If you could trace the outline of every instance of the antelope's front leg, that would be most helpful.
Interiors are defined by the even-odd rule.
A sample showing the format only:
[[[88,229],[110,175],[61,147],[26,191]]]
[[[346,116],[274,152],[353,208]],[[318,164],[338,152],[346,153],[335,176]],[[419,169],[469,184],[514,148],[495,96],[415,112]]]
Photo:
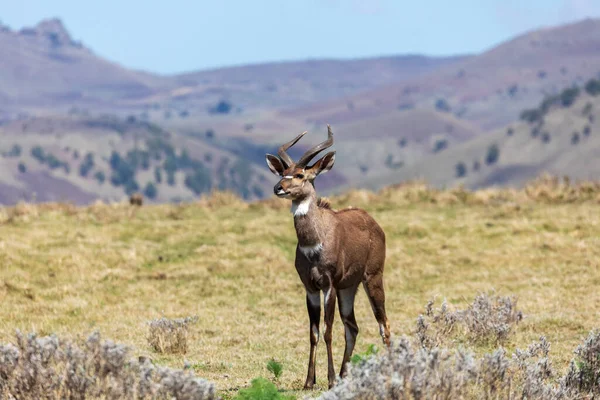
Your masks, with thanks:
[[[315,370],[316,366],[316,351],[319,338],[319,327],[321,307],[320,292],[311,293],[307,292],[307,306],[310,323],[310,352],[307,377],[304,387],[305,390],[312,389],[314,384],[316,384],[316,374]]]
[[[324,315],[325,328],[324,337],[327,349],[328,359],[328,378],[329,388],[332,388],[335,382],[336,376],[333,363],[332,344],[332,328],[335,314],[336,296],[336,289],[331,285],[324,293]]]

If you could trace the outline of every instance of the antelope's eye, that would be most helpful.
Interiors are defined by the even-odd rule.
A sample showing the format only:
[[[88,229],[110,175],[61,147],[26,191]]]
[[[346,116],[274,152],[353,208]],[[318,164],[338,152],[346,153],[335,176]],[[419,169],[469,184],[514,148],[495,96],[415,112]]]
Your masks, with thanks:
[[[304,175],[302,174],[296,174],[296,175],[295,177],[299,179],[303,179],[304,177]]]

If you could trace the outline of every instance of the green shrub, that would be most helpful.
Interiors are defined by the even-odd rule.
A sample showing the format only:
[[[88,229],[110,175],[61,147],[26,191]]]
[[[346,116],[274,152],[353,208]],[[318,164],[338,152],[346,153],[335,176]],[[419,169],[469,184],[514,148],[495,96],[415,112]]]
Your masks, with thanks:
[[[295,396],[281,394],[273,383],[264,378],[260,377],[252,380],[249,388],[240,390],[234,398],[236,400],[290,400],[295,399]]]
[[[281,363],[273,359],[271,359],[267,364],[267,370],[273,373],[275,380],[279,379],[282,374],[283,370],[283,367]]]
[[[26,165],[22,162],[21,161],[18,165],[18,169],[20,173],[25,173],[27,170]]]
[[[376,355],[379,351],[376,345],[372,344],[370,344],[367,349],[364,353],[356,353],[352,356],[350,360],[353,365],[359,364],[364,361],[365,361],[372,356]]]

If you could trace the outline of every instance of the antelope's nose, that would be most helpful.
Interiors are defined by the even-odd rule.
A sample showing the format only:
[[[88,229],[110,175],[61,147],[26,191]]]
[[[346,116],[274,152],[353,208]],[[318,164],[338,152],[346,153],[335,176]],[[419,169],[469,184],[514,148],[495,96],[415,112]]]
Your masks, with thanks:
[[[280,183],[276,185],[275,184],[274,191],[274,192],[277,196],[277,194],[281,194],[282,191],[283,193],[283,188],[281,184]]]

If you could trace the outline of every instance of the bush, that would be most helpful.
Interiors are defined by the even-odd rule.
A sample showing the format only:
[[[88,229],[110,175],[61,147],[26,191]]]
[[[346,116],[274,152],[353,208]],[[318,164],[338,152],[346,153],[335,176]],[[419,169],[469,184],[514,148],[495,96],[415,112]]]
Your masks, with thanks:
[[[184,183],[186,187],[193,191],[196,195],[210,190],[212,186],[212,182],[209,169],[208,171],[205,167],[197,167],[193,172],[186,175]]]
[[[574,88],[569,88],[562,91],[560,95],[560,101],[562,106],[565,107],[570,107],[576,100],[580,93],[580,89],[577,87],[572,87]]]
[[[45,153],[42,147],[40,146],[36,146],[31,149],[31,155],[41,163],[45,163],[46,157]]]
[[[79,172],[80,176],[85,177],[87,177],[88,173],[93,169],[95,164],[94,162],[94,158],[92,153],[87,153],[79,167]]]
[[[404,148],[407,144],[407,140],[406,138],[402,138],[398,141],[398,145],[402,148]]]
[[[513,136],[514,132],[514,129],[512,127],[508,127],[506,132],[507,136]]]
[[[580,136],[578,132],[573,132],[572,136],[571,137],[571,144],[574,145],[578,144],[580,140]]]
[[[134,179],[127,181],[124,186],[125,192],[125,193],[130,196],[134,193],[138,191],[139,191],[139,184]]]
[[[19,162],[18,167],[19,172],[21,173],[25,173],[27,170],[26,166],[23,162]]]
[[[500,154],[499,148],[497,144],[493,144],[488,147],[487,153],[485,159],[485,161],[487,165],[491,165],[497,162],[499,158],[499,152]]]
[[[564,379],[564,383],[567,388],[572,388],[582,392],[587,392],[599,394],[600,390],[599,381],[600,383],[600,332],[595,331],[589,333],[588,337],[583,344],[579,345],[575,351],[576,359],[571,361],[569,369]]]
[[[286,396],[280,393],[275,385],[271,382],[264,378],[260,377],[252,380],[250,388],[241,389],[234,398],[234,400],[291,400],[295,398],[294,396]]]
[[[146,359],[133,359],[127,347],[107,340],[103,342],[98,333],[91,334],[83,346],[68,341],[60,340],[55,336],[39,337],[35,334],[24,335],[17,331],[16,338],[16,346],[11,344],[0,345],[0,398],[19,399],[77,399],[98,398],[107,399],[165,399],[169,398],[188,399],[216,399],[215,388],[213,384],[183,371],[162,367],[156,367]]]
[[[543,143],[549,143],[551,139],[551,135],[547,132],[545,132],[541,135],[541,139]]]
[[[451,107],[450,106],[446,100],[442,98],[441,98],[436,101],[435,106],[436,110],[443,112],[449,112],[451,111]]]
[[[460,178],[466,176],[467,172],[467,168],[465,164],[462,162],[460,162],[455,165],[456,173],[456,177]]]
[[[543,336],[524,350],[516,349],[510,358],[502,347],[477,359],[472,352],[461,347],[457,350],[442,348],[425,348],[412,345],[410,338],[402,337],[394,342],[389,350],[378,356],[373,356],[350,366],[348,375],[329,391],[318,397],[323,400],[354,399],[451,399],[460,398],[560,400],[594,398],[600,391],[598,383],[600,379],[600,339],[598,334],[592,332],[584,343],[576,349],[577,359],[572,361],[569,371],[555,385],[549,380],[556,375],[549,357],[550,345]]]
[[[123,158],[115,151],[113,151],[109,161],[112,170],[111,183],[115,186],[120,186],[122,185],[126,187],[126,193],[129,195],[139,189],[138,185],[135,181],[135,168]]]
[[[520,115],[520,119],[527,122],[532,123],[541,120],[543,116],[543,113],[538,109],[527,109],[523,111],[522,111]]]
[[[447,139],[443,138],[439,138],[435,140],[432,151],[433,150],[434,153],[440,152],[448,147],[448,143]]]
[[[147,339],[149,344],[156,352],[174,354],[185,354],[187,351],[187,346],[188,328],[190,324],[197,322],[198,317],[188,317],[180,319],[169,319],[163,318],[153,320],[149,322],[149,333]]]
[[[281,376],[283,371],[283,367],[281,363],[273,359],[271,359],[267,364],[267,370],[271,372],[276,380],[278,380]]]
[[[143,195],[147,197],[150,199],[155,199],[157,195],[157,190],[155,186],[152,182],[148,182],[145,187],[143,193],[145,194]]]
[[[600,80],[595,79],[591,79],[586,83],[585,88],[585,90],[589,95],[593,96],[597,96],[600,92]]]
[[[159,184],[162,182],[162,173],[160,167],[155,167],[154,172],[155,181]]]
[[[174,186],[176,183],[175,177],[175,173],[172,171],[167,171],[167,184],[170,186]]]
[[[449,334],[453,332],[459,334],[455,328],[462,327],[462,330],[469,340],[476,342],[502,342],[507,340],[514,327],[523,317],[522,312],[517,310],[517,299],[509,297],[496,297],[482,293],[475,297],[474,301],[464,310],[451,311],[445,301],[437,311],[433,307],[434,303],[431,299],[426,306],[425,315],[421,315],[417,320],[417,337],[421,346],[431,348],[439,345],[448,339]]]
[[[479,161],[477,160],[476,159],[473,163],[473,170],[475,171],[479,171],[481,166]]]
[[[586,125],[583,130],[583,135],[587,137],[588,136],[590,135],[591,131],[591,127],[588,125]]]
[[[228,114],[232,110],[233,106],[231,103],[225,100],[221,100],[214,106],[210,108],[209,109],[209,113],[214,114]]]
[[[105,178],[105,173],[102,171],[97,171],[94,175],[94,177],[97,181],[99,184],[103,184],[105,182],[106,176]]]
[[[22,153],[22,147],[18,144],[14,144],[8,152],[4,154],[7,157],[19,157]]]

